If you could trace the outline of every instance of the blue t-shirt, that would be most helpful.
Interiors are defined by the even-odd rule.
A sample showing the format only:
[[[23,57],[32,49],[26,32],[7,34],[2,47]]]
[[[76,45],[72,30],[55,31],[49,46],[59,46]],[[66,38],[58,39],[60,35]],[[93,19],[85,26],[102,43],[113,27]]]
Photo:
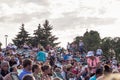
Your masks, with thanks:
[[[46,53],[43,51],[41,51],[37,53],[37,60],[40,61],[45,62],[46,60]]]
[[[95,75],[93,76],[88,80],[96,80],[96,75]]]
[[[64,54],[64,60],[69,60],[69,58],[71,55],[70,54],[66,54],[65,56]]]
[[[22,80],[23,77],[28,74],[32,74],[32,73],[28,71],[27,72],[24,68],[22,72],[21,72],[19,76],[20,80]]]

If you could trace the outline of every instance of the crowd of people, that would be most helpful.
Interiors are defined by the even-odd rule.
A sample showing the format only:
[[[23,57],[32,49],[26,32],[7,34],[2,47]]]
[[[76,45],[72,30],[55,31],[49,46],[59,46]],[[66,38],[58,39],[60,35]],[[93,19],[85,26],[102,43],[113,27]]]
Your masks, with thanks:
[[[112,76],[112,79],[106,79],[109,77],[109,73],[110,74],[114,75],[119,73],[120,69],[120,68],[119,64],[114,56],[112,59],[104,60],[104,56],[103,55],[104,53],[100,47],[95,51],[88,51],[84,50],[84,44],[81,40],[79,46],[78,50],[76,50],[74,49],[74,45],[71,46],[70,44],[67,45],[67,49],[66,50],[62,49],[64,48],[58,47],[55,48],[49,45],[48,46],[44,48],[39,46],[40,47],[33,47],[29,46],[26,44],[23,45],[21,49],[18,49],[17,46],[10,44],[4,49],[1,49],[0,54],[0,80],[118,80],[113,78],[116,78]]]

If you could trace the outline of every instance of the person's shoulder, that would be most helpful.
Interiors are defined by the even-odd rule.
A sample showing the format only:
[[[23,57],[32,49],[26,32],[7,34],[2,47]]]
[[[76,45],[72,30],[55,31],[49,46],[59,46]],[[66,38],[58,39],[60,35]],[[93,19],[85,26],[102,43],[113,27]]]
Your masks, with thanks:
[[[39,55],[44,52],[40,51],[37,53]]]
[[[23,70],[18,76],[20,77],[18,78],[24,78],[22,77],[28,73]]]
[[[46,53],[44,51],[40,51],[37,53]]]
[[[21,76],[26,73],[25,72],[23,69],[22,72],[18,75]]]
[[[96,76],[94,76],[96,75],[92,76],[89,80],[96,80]]]

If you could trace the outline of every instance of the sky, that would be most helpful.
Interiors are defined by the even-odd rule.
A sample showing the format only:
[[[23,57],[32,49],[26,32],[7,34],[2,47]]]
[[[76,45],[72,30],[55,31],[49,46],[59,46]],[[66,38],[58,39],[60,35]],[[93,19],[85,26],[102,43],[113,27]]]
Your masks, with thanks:
[[[101,38],[108,37],[115,37],[120,36],[119,31],[120,33],[120,27],[119,29],[120,23],[120,0],[0,0],[0,40],[2,43],[4,48],[5,44],[5,35],[8,35],[8,43],[12,42],[12,39],[14,39],[20,30],[21,24],[23,23],[25,24],[25,28],[31,35],[33,34],[33,30],[36,30],[39,23],[40,24],[42,25],[46,19],[49,20],[50,24],[54,27],[53,28],[52,34],[57,36],[59,38],[57,42],[61,42],[60,46],[66,47],[67,42],[72,42],[75,37],[78,36],[82,36],[86,31],[87,28],[89,30],[87,31],[94,30],[99,31]]]

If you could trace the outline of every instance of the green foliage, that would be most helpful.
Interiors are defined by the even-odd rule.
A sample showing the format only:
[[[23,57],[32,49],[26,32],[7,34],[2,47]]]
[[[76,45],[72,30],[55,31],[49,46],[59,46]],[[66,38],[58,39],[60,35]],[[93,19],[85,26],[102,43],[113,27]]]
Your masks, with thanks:
[[[104,54],[103,55],[107,58],[105,59],[112,58],[114,55],[116,57],[119,62],[120,60],[120,37],[110,38],[112,37],[106,37],[102,39],[100,37],[98,32],[96,31],[89,31],[91,32],[86,31],[83,36],[77,36],[74,40],[74,42],[78,45],[79,45],[79,41],[82,40],[83,40],[83,41],[85,45],[85,47],[87,51],[91,50],[95,50],[95,52],[97,48],[100,47],[102,48]]]
[[[88,32],[88,31],[84,34],[83,39],[83,41],[85,45],[87,50],[96,50],[100,45],[100,40],[101,40],[98,32],[96,31],[92,31]]]
[[[14,44],[19,47],[25,43],[28,43],[29,36],[28,32],[24,29],[24,25],[23,23],[21,29],[20,27],[20,32],[18,34],[15,39],[13,39]]]
[[[34,34],[33,32],[34,36],[34,38],[33,36],[31,41],[33,42],[31,42],[32,46],[39,46],[37,45],[42,43],[44,39],[44,34],[43,36],[44,31],[43,33],[43,27],[42,29],[40,23],[37,30],[34,30]]]
[[[1,48],[2,44],[0,41],[0,46]]]
[[[117,59],[118,60],[120,61],[120,37],[110,38],[112,37],[104,37],[106,38],[102,39],[102,42],[101,47],[103,50],[105,56],[109,58],[113,57],[114,55]],[[110,49],[114,50],[115,52],[116,53],[110,52]]]
[[[112,47],[112,38],[110,37],[106,37],[102,39],[101,42],[102,42],[101,47],[104,53],[104,56],[108,57],[106,58],[111,57],[109,51]]]
[[[19,29],[21,30],[18,34],[15,39],[13,39],[14,44],[19,47],[25,43],[29,44],[30,45],[38,47],[36,46],[41,45],[44,47],[45,47],[49,44],[54,47],[60,43],[55,43],[55,42],[58,38],[54,35],[52,35],[52,32],[51,32],[53,28],[52,27],[49,23],[49,21],[47,20],[45,20],[45,24],[44,22],[43,27],[41,27],[40,23],[38,27],[36,30],[35,29],[33,34],[34,36],[33,37],[29,37],[29,36],[28,32],[24,29],[24,24],[21,25],[23,26]]]
[[[118,61],[119,60],[120,62],[120,37],[116,37],[112,40],[114,41],[113,46],[114,44],[113,48],[116,53],[115,55]]]
[[[52,35],[52,32],[51,32],[53,28],[52,27],[49,23],[49,21],[47,20],[45,20],[45,23],[44,23],[42,28],[40,24],[39,23],[38,29],[34,31],[34,37],[32,39],[33,42],[30,44],[37,46],[39,44],[40,44],[44,47],[45,47],[49,44],[54,47],[55,46],[59,44],[60,43],[55,43],[55,42],[58,38],[54,36],[56,35]]]
[[[55,42],[58,38],[54,36],[56,35],[52,35],[52,32],[51,32],[53,28],[49,23],[48,19],[47,21],[46,19],[45,22],[43,25],[43,33],[44,39],[42,43],[40,44],[45,47],[46,46],[49,44],[54,47],[60,43],[55,43]]]
[[[89,50],[87,51],[91,50],[95,50],[95,52],[97,48],[100,47],[102,48],[104,54],[103,55],[107,58],[105,59],[112,58],[114,55],[119,62],[120,60],[120,37],[110,38],[112,37],[106,37],[102,39],[100,37],[98,32],[96,31],[89,31],[91,32],[86,31],[83,36],[84,37],[80,36],[77,36],[74,40],[75,43],[78,44],[79,44],[79,40],[83,40],[83,41],[85,45],[86,50]]]
[[[101,39],[99,33],[97,31],[93,31],[91,30],[90,32],[86,31],[83,36],[79,36],[75,37],[74,41],[77,45],[77,48],[79,48],[79,43],[81,39],[83,41],[85,46],[85,50],[89,51],[90,50],[96,50],[100,45]]]

